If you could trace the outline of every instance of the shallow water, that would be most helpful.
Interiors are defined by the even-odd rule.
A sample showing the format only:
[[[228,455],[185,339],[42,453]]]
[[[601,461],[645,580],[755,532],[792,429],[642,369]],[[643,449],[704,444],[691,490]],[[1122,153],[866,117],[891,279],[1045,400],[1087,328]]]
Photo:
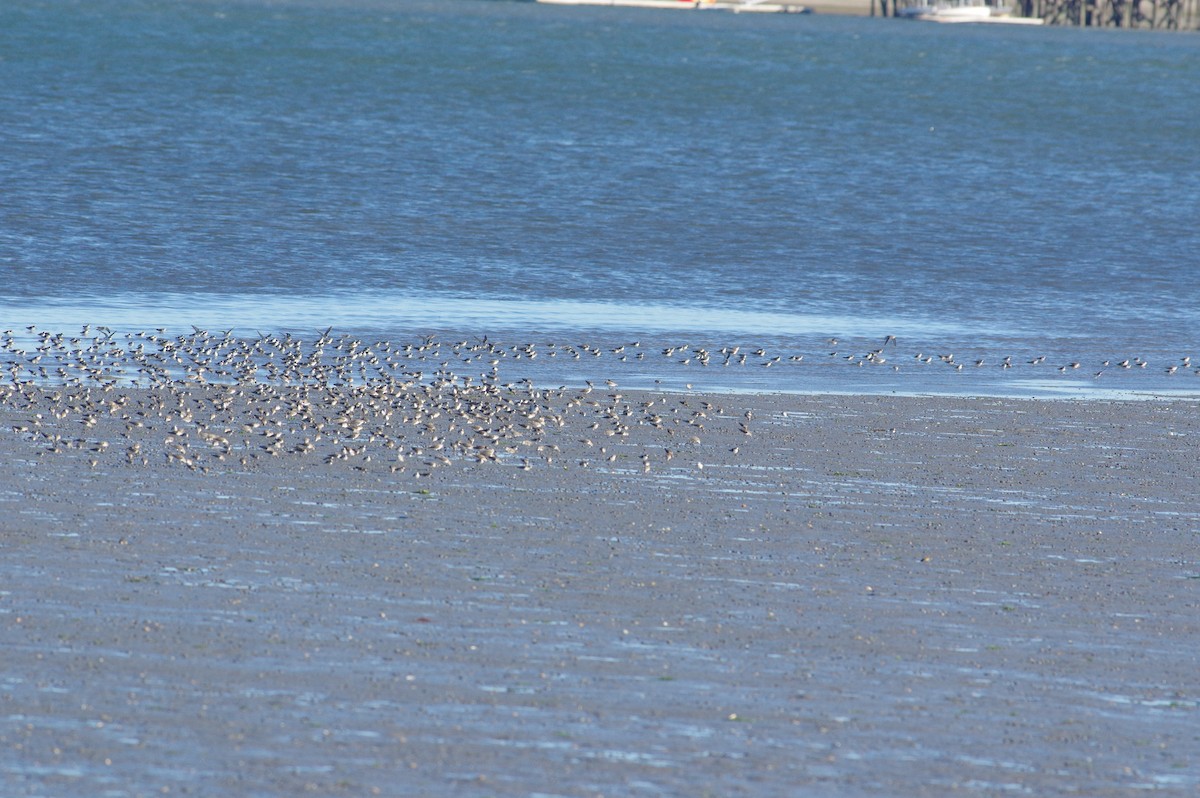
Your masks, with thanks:
[[[1,99],[0,324],[68,331],[86,322],[127,330],[194,325],[242,333],[336,329],[388,338],[444,330],[478,335],[694,338],[711,347],[733,339],[817,353],[829,337],[852,339],[860,356],[887,334],[902,337],[908,356],[931,347],[975,348],[984,359],[1049,357],[1099,371],[1103,361],[1141,355],[1154,365],[1132,389],[1177,389],[1188,368],[1167,381],[1164,368],[1195,352],[1200,320],[1187,292],[1197,273],[1200,166],[1193,113],[1200,104],[1200,48],[1195,37],[1112,31],[916,25],[887,20],[549,7],[515,2],[168,3],[83,0],[74,4],[34,3],[0,9],[0,75],[8,88]],[[882,385],[839,372],[823,389],[1004,392],[991,372],[973,370],[948,389],[926,369]],[[765,388],[804,391],[812,382],[778,369]],[[742,388],[743,381],[707,375],[711,387]]]

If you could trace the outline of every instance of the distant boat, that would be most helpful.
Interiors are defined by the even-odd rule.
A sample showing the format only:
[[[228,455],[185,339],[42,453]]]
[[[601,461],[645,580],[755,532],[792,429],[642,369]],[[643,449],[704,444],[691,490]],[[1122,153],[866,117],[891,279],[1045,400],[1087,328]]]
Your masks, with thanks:
[[[679,10],[710,10],[731,11],[735,13],[810,13],[811,9],[802,5],[784,2],[769,2],[765,0],[536,0],[540,3],[566,5],[611,6],[634,7]]]
[[[1040,18],[1012,17],[1009,9],[1005,7],[987,5],[981,2],[941,2],[934,4],[924,4],[905,7],[898,11],[898,16],[902,18],[941,23],[976,23],[1041,25],[1045,22]]]

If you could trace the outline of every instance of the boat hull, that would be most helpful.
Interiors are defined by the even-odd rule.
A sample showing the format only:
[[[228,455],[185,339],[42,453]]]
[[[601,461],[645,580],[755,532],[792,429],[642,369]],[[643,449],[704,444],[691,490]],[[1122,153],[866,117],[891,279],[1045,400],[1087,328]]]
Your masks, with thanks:
[[[959,5],[955,6],[939,5],[937,6],[914,6],[899,10],[899,14],[902,18],[946,24],[1000,24],[1043,25],[1045,20],[1037,18],[1011,17],[1006,10],[984,5]]]
[[[810,9],[802,5],[787,3],[751,2],[737,2],[717,0],[536,0],[543,4],[629,7],[677,10],[708,10],[729,11],[737,13],[809,13]]]

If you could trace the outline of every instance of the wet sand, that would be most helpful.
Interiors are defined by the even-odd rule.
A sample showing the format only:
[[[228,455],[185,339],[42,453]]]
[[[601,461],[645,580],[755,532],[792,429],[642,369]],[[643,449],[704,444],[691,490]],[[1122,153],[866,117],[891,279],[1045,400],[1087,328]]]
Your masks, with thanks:
[[[492,453],[438,446],[444,419],[373,416],[343,429],[305,451],[294,419],[249,403],[214,421],[180,406],[179,396],[213,400],[212,389],[91,393],[88,406],[125,394],[122,406],[91,413],[68,391],[27,387],[0,402],[0,509],[2,521],[0,770],[4,795],[929,795],[1194,793],[1200,786],[1200,592],[1198,402],[1082,402],[981,399],[620,393],[599,386],[593,393],[536,394],[542,424],[519,413]],[[254,413],[280,421],[239,429]],[[518,392],[495,401],[517,408]]]

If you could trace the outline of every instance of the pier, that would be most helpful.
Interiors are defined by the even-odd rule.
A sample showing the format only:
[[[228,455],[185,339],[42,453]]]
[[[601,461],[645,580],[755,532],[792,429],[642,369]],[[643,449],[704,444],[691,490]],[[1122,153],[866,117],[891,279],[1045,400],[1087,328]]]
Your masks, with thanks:
[[[1020,0],[1019,6],[1023,14],[1042,17],[1049,24],[1063,25],[1178,30],[1195,30],[1200,27],[1200,0]]]
[[[1042,20],[1049,25],[1088,27],[1108,27],[1136,29],[1181,30],[1194,31],[1200,29],[1200,0],[1014,0],[1011,6],[1004,6],[1014,19]],[[930,3],[925,0],[880,0],[871,0],[871,15],[894,16],[913,16],[916,9],[943,5],[953,8],[984,7],[983,3]],[[998,12],[1002,12],[1001,5],[985,4]]]

